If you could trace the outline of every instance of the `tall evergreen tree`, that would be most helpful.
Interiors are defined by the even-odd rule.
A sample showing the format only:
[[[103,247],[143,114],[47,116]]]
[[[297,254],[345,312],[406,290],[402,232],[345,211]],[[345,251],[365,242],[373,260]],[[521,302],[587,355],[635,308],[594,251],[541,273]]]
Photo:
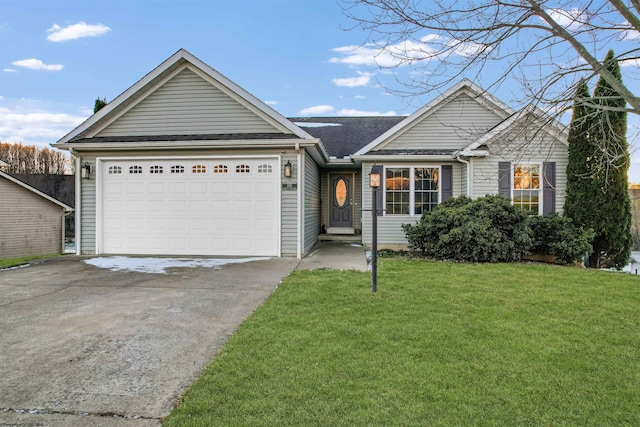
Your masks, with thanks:
[[[594,208],[591,203],[594,191],[592,172],[589,168],[589,161],[596,151],[593,143],[589,135],[593,122],[595,111],[592,107],[592,101],[586,80],[582,79],[578,85],[574,99],[573,113],[569,129],[568,140],[567,191],[564,212],[565,216],[571,218],[574,224],[580,227],[587,228],[591,227]]]
[[[591,226],[596,233],[593,245],[594,250],[590,258],[591,266],[597,268],[604,266],[620,268],[628,263],[632,246],[630,200],[628,190],[628,172],[630,161],[626,137],[627,125],[626,101],[601,77],[594,91],[593,100],[596,104],[611,108],[599,109],[589,136],[596,149],[589,163],[594,186],[593,199],[593,222]],[[622,81],[620,68],[611,49],[605,58],[604,65],[618,80]]]
[[[98,97],[95,101],[94,106],[94,114],[107,105],[106,98],[102,98],[102,99]]]

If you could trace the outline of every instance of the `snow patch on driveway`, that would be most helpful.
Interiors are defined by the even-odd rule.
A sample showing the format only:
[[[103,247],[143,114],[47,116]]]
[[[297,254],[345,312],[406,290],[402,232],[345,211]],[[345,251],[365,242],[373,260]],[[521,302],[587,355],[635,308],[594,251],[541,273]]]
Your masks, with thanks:
[[[191,268],[195,267],[212,268],[219,268],[224,265],[229,264],[243,263],[269,260],[269,257],[234,258],[224,259],[216,259],[208,258],[204,259],[186,258],[143,258],[117,256],[113,257],[101,257],[84,260],[84,262],[99,268],[108,269],[112,271],[127,271],[158,274],[167,274],[166,268]]]

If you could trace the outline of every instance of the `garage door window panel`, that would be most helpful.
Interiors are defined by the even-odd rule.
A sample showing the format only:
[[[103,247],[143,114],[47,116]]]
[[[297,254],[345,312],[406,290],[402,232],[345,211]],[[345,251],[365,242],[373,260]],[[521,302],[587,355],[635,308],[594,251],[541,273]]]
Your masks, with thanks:
[[[192,168],[192,173],[195,174],[201,174],[206,173],[207,168],[206,167],[205,165],[199,164],[198,165],[194,165]]]
[[[143,169],[142,166],[135,165],[129,167],[129,173],[132,174],[141,174],[143,173]]]
[[[171,174],[184,174],[185,172],[185,167],[181,165],[173,165],[170,170]]]
[[[213,173],[216,174],[224,174],[228,173],[228,166],[220,164],[219,165],[215,165],[213,168]]]

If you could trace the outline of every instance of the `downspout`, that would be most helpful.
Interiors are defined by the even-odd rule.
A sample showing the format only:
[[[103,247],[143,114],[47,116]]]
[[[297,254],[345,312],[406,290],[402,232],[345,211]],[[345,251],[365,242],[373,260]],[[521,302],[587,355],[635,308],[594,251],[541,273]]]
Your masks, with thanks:
[[[62,219],[62,228],[61,226],[62,232],[62,254],[66,254],[66,240],[65,242],[66,236],[66,217],[70,215],[74,211],[65,211],[67,212],[62,212],[64,213]]]
[[[75,239],[76,255],[81,255],[81,188],[80,169],[81,165],[81,161],[80,157],[77,153],[74,148],[69,148],[70,154],[74,156],[76,161],[75,172],[75,214],[74,221],[75,231],[74,229]]]
[[[470,161],[466,160],[464,160],[459,156],[461,155],[457,155],[454,159],[458,161],[465,164],[467,167],[467,172],[466,176],[467,180],[466,191],[467,192],[466,196],[471,198],[471,165]]]
[[[297,141],[295,144],[295,149],[297,153],[297,163],[298,167],[296,179],[297,183],[297,215],[298,219],[297,224],[297,258],[300,259],[302,255],[302,238],[303,240],[302,231],[302,223],[303,219],[302,214],[303,210],[302,209],[302,178],[303,170],[302,159],[302,155],[299,143]]]

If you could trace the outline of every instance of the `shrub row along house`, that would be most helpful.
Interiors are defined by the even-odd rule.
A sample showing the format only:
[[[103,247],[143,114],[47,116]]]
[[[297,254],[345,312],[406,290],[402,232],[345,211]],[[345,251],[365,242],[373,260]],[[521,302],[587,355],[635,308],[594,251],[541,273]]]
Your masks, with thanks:
[[[76,242],[78,254],[249,255],[302,257],[312,249],[322,231],[360,235],[364,245],[371,242],[371,191],[367,178],[374,164],[384,167],[383,189],[379,193],[384,210],[379,219],[379,242],[382,247],[403,248],[407,243],[401,224],[415,222],[422,214],[448,198],[463,195],[473,197],[501,193],[523,210],[539,214],[562,211],[566,185],[567,144],[563,127],[532,107],[517,112],[465,79],[408,117],[342,117],[286,118],[185,50],[181,49],[54,145],[76,156],[78,174],[76,194]]]

